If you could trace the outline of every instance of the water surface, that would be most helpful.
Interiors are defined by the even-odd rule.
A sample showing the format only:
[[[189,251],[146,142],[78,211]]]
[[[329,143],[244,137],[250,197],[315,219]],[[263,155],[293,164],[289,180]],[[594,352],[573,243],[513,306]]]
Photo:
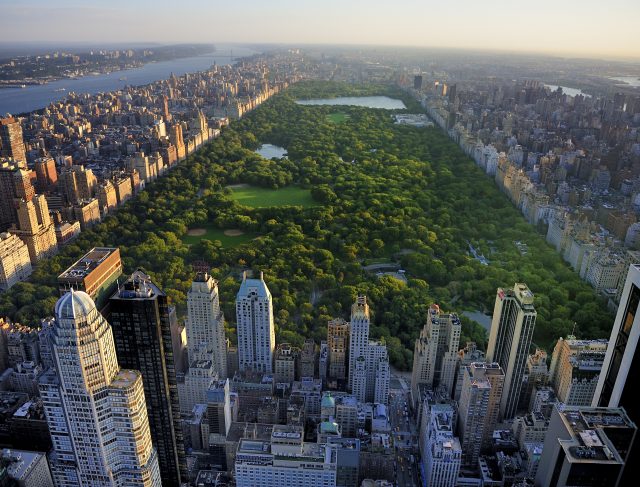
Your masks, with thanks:
[[[391,98],[386,96],[365,96],[361,97],[343,97],[319,99],[296,100],[296,103],[303,105],[326,105],[349,106],[354,106],[371,108],[395,110],[396,109],[405,109],[406,107],[404,103],[400,100]]]
[[[255,152],[267,159],[276,158],[282,158],[287,156],[287,151],[282,147],[277,146],[270,144],[262,144]]]
[[[578,95],[582,95],[586,97],[592,96],[588,94],[579,89],[568,87],[549,84],[545,84],[545,86],[549,88],[553,91],[557,90],[558,87],[562,88],[563,93],[570,96],[574,97]]]
[[[227,46],[220,46],[216,52],[204,55],[159,62],[149,63],[139,68],[119,71],[115,71],[109,74],[91,75],[76,79],[65,79],[51,82],[44,85],[29,85],[25,88],[8,88],[0,89],[0,116],[8,113],[17,114],[40,109],[66,97],[69,92],[95,94],[101,92],[108,92],[121,89],[128,85],[142,85],[168,78],[173,74],[180,76],[186,73],[207,70],[214,64],[221,65],[232,64],[237,58],[257,54],[253,50],[245,47]]]

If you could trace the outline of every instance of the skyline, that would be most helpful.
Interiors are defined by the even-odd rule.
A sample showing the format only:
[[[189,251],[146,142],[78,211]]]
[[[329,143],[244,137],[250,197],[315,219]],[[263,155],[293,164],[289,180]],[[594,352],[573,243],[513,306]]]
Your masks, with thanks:
[[[543,0],[523,15],[523,7],[510,4],[503,0],[493,0],[479,4],[470,0],[462,0],[453,7],[429,1],[401,0],[390,10],[382,0],[370,0],[365,11],[360,1],[346,3],[333,0],[301,6],[292,0],[280,0],[266,4],[257,0],[247,0],[240,5],[210,4],[196,0],[186,0],[180,4],[180,11],[198,13],[185,16],[185,21],[176,21],[175,10],[170,2],[138,1],[135,5],[116,0],[108,6],[74,0],[64,0],[53,7],[43,0],[28,0],[20,3],[10,0],[0,0],[0,42],[5,43],[27,38],[31,43],[120,43],[125,42],[154,43],[189,42],[342,45],[360,45],[482,50],[594,58],[640,59],[640,32],[634,27],[634,20],[640,17],[640,4],[627,0],[613,0],[605,5],[591,0],[580,2],[571,0],[560,5],[550,0]]]

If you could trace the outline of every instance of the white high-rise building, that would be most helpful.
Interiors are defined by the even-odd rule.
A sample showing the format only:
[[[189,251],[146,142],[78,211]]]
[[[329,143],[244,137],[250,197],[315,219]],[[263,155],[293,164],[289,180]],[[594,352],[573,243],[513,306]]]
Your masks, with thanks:
[[[456,486],[461,465],[462,451],[459,439],[454,434],[456,412],[453,406],[449,404],[436,404],[431,407],[430,420],[428,427],[426,442],[424,449],[424,468],[427,485],[431,487],[452,487]]]
[[[247,279],[245,272],[236,300],[239,371],[251,370],[271,374],[275,347],[275,336],[272,297],[264,281],[262,271],[259,279]]]
[[[59,299],[55,307],[56,320],[51,338],[55,368],[42,375],[39,386],[53,445],[53,451],[50,460],[54,482],[57,487],[86,486],[98,487],[127,486],[161,487],[161,482],[157,454],[152,445],[141,374],[136,370],[119,369],[111,327],[97,310],[93,301],[85,292],[68,292]]]
[[[534,295],[525,284],[516,283],[513,289],[498,289],[494,309],[486,357],[488,362],[497,362],[504,371],[505,378],[502,399],[500,406],[500,419],[506,420],[514,418],[518,406],[526,364],[530,351],[537,313],[533,305]]]
[[[222,379],[227,377],[227,346],[224,327],[224,317],[220,307],[218,288],[218,282],[207,273],[198,273],[187,295],[187,309],[186,332],[190,360],[211,360],[215,372]]]
[[[178,391],[180,403],[180,409],[181,413],[187,415],[193,411],[193,407],[197,404],[206,404],[207,400],[207,391],[214,383],[218,382],[218,377],[210,360],[195,360],[191,362],[189,369],[185,375],[183,382],[178,382]]]
[[[358,296],[356,302],[352,305],[351,314],[349,345],[349,388],[353,391],[362,389],[366,391],[366,385],[354,384],[356,368],[356,361],[361,357],[366,357],[366,352],[369,342],[369,330],[370,324],[369,307],[367,303],[366,296]]]
[[[329,444],[308,443],[303,441],[303,428],[296,426],[274,425],[270,441],[245,438],[239,441],[235,462],[235,477],[237,487],[335,487],[337,478],[337,449]]]
[[[390,375],[389,360],[386,344],[369,340],[369,327],[370,323],[369,308],[365,296],[359,296],[352,306],[351,321],[349,328],[350,333],[349,346],[349,382],[352,393],[360,402],[378,402],[386,405],[388,397]]]
[[[16,235],[6,232],[0,234],[0,292],[7,290],[15,284],[28,278],[32,272],[32,267],[28,249],[24,242]]]
[[[461,324],[457,314],[447,314],[441,313],[439,306],[434,304],[430,306],[427,321],[415,343],[413,368],[412,369],[412,395],[414,402],[417,401],[418,389],[418,384],[425,384],[432,389],[440,385],[445,387],[450,396],[453,392],[458,358],[458,350],[461,331]]]
[[[367,366],[367,390],[365,399],[369,402],[384,404],[388,401],[390,377],[390,372],[389,359],[386,344],[375,342],[370,342],[367,351],[367,356],[366,360]]]

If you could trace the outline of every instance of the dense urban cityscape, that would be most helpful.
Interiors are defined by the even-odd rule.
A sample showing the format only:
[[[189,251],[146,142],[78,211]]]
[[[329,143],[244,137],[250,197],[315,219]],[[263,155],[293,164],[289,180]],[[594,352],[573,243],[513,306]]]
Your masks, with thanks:
[[[299,43],[101,42],[97,24],[97,40],[2,46],[0,58],[0,486],[47,487],[104,486],[139,487],[470,487],[633,486],[638,472],[640,407],[632,390],[640,364],[640,60],[491,51],[495,46],[436,48]],[[78,9],[78,16],[114,18],[105,10]],[[31,14],[1,6],[17,22]]]

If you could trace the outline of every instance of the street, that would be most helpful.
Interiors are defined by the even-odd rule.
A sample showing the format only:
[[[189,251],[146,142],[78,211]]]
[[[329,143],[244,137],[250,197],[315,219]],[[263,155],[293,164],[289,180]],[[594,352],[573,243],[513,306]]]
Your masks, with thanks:
[[[390,387],[389,410],[389,420],[391,425],[393,441],[396,453],[395,468],[396,483],[397,487],[416,487],[420,484],[418,480],[417,451],[413,446],[417,438],[417,429],[414,421],[411,417],[409,391],[405,378],[394,374],[391,381]]]

